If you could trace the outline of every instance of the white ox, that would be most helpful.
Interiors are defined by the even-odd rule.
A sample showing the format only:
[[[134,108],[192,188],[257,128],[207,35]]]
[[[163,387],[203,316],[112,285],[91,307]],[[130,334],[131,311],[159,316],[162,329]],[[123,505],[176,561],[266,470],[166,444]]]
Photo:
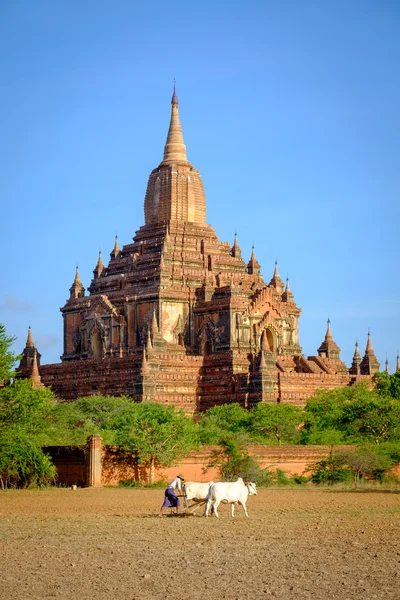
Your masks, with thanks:
[[[201,483],[202,482],[193,482],[189,481],[184,483],[182,487],[183,493],[184,503],[184,507],[187,512],[188,510],[188,502],[191,500],[199,504],[207,502],[208,493],[210,486],[214,483],[213,481]]]
[[[235,503],[242,504],[246,517],[248,517],[246,506],[246,503],[249,495],[257,494],[256,484],[251,482],[245,484],[242,478],[238,478],[237,482],[217,482],[210,486],[207,500],[207,504],[205,512],[207,518],[211,507],[215,513],[216,517],[219,517],[217,509],[221,502],[231,504],[231,514],[234,518],[234,507]]]

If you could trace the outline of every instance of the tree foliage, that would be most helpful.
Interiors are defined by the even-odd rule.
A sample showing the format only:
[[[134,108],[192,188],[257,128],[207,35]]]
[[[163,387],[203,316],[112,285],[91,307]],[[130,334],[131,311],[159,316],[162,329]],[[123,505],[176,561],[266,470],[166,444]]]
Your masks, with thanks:
[[[366,447],[361,447],[351,451],[342,452],[341,455],[343,461],[352,473],[353,475],[354,486],[357,487],[363,477],[369,476],[374,479],[376,479],[387,469],[391,466],[390,461],[384,456],[377,452],[376,448]]]
[[[10,385],[0,389],[0,434],[11,429],[19,430],[41,442],[45,439],[47,430],[49,425],[49,417],[54,403],[53,394],[49,388],[36,387],[32,387],[30,380],[21,380],[17,379]]]
[[[46,443],[57,445],[84,444],[89,436],[95,433],[101,435],[105,444],[114,444],[116,434],[115,425],[115,419],[131,406],[132,400],[125,396],[119,397],[95,395],[89,397],[81,398],[73,402],[58,402],[54,404],[50,417],[50,425],[47,435]]]
[[[372,378],[377,390],[378,394],[382,396],[386,396],[400,400],[400,371],[396,371],[393,375],[386,372],[380,372],[375,374]]]
[[[249,431],[250,435],[260,442],[266,444],[293,444],[298,442],[300,438],[300,426],[303,420],[303,411],[297,407],[288,404],[268,403],[259,403],[250,411],[249,420]]]
[[[380,444],[385,441],[400,439],[400,402],[395,399],[379,395],[375,390],[370,390],[364,383],[351,387],[338,388],[331,391],[322,390],[309,400],[305,409],[305,418],[302,433],[302,442],[307,444],[314,443],[318,440],[322,443],[353,443],[357,444],[368,443]]]
[[[178,459],[183,457],[192,449],[197,446],[198,442],[196,427],[192,420],[181,411],[169,406],[169,407],[154,403],[131,403],[131,405],[119,415],[114,418],[112,426],[116,431],[116,443],[127,453],[135,456],[139,464],[149,465],[150,484],[154,483],[155,468],[159,466],[163,467],[168,466]]]
[[[329,456],[308,466],[307,472],[311,473],[311,481],[317,485],[325,485],[332,486],[333,484],[345,482],[349,479],[351,475],[350,470],[345,467],[345,462],[343,457],[341,454],[331,451]]]
[[[8,382],[14,375],[14,368],[15,364],[19,357],[14,354],[11,350],[11,346],[16,339],[16,337],[7,335],[6,329],[4,325],[0,322],[0,385],[3,381]]]
[[[24,487],[33,484],[42,485],[52,480],[55,475],[55,469],[52,465],[49,457],[45,455],[41,449],[41,445],[46,438],[46,433],[48,426],[48,420],[53,404],[53,397],[51,391],[46,388],[33,388],[29,380],[15,380],[12,384],[0,390],[0,483],[3,488],[11,486]]]
[[[31,485],[43,486],[54,481],[56,474],[56,470],[49,457],[42,450],[39,443],[30,435],[25,434],[22,430],[15,428],[0,434],[0,485],[3,490],[9,487],[27,487]]]
[[[200,439],[203,444],[218,444],[226,438],[226,434],[236,434],[248,432],[250,420],[250,412],[236,403],[232,403],[213,407],[203,414],[198,422]]]

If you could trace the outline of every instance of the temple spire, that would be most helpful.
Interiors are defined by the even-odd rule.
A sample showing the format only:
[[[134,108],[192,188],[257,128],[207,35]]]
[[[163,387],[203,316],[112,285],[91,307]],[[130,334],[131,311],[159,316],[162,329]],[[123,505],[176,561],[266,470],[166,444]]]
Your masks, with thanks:
[[[84,296],[85,294],[85,289],[82,283],[79,275],[78,266],[76,266],[76,271],[74,280],[72,285],[70,289],[70,299],[76,299]]]
[[[240,258],[241,256],[241,250],[238,243],[237,238],[237,234],[235,230],[234,238],[234,242],[230,252],[231,256],[235,258]]]
[[[260,272],[260,265],[257,260],[256,258],[254,246],[252,246],[252,251],[250,260],[247,266],[247,270],[249,274],[259,274]]]
[[[18,375],[24,378],[31,379],[33,386],[40,386],[42,385],[39,372],[39,368],[41,355],[37,350],[34,343],[32,333],[31,326],[29,326],[27,339],[25,347],[23,350],[21,359],[18,368]]]
[[[279,275],[278,268],[278,263],[276,259],[275,264],[275,266],[273,276],[269,284],[269,286],[270,286],[274,287],[277,291],[278,293],[282,293],[284,289],[284,285],[282,280]]]
[[[148,333],[146,345],[146,351],[148,352],[152,350],[152,344],[151,339],[150,330],[148,330]]]
[[[330,326],[330,318],[328,318],[327,323],[327,328],[324,340],[318,349],[318,355],[323,358],[331,359],[336,360],[340,360],[340,349],[333,339],[333,338]]]
[[[330,323],[330,319],[328,316],[327,325],[327,330],[325,335],[325,339],[326,341],[334,339],[331,332]]]
[[[115,239],[114,248],[110,254],[111,258],[117,258],[117,255],[118,257],[120,251],[119,248],[118,241],[118,237],[116,234]]]
[[[385,372],[389,374],[389,362],[387,357],[386,356],[385,367]]]
[[[366,348],[365,353],[360,365],[360,371],[361,375],[372,375],[379,371],[380,365],[375,355],[372,345],[370,334],[368,330],[368,336]]]
[[[154,307],[153,314],[151,324],[151,333],[153,337],[159,333],[159,331],[157,322],[156,311]]]
[[[368,335],[366,348],[365,353],[366,355],[370,355],[374,354],[369,330],[368,333]]]
[[[294,300],[294,296],[290,289],[289,284],[289,280],[290,279],[286,278],[286,286],[284,291],[282,295],[282,300],[285,302],[293,302]]]
[[[360,365],[362,360],[361,357],[359,350],[358,342],[356,339],[355,348],[355,349],[353,357],[352,364],[349,370],[349,374],[354,375],[359,375],[360,373]]]
[[[176,94],[175,83],[171,104],[172,106],[170,123],[166,143],[164,149],[164,155],[163,160],[160,166],[168,165],[176,163],[188,163],[186,153],[186,147],[184,143],[180,122],[178,108],[178,98]]]
[[[28,332],[26,344],[26,348],[34,348],[34,342],[33,342],[31,326],[29,324],[28,331]]]
[[[397,354],[396,361],[396,372],[399,372],[400,370],[400,358],[399,354]]]
[[[31,373],[30,378],[32,385],[32,387],[44,387],[42,382],[41,379],[38,367],[37,358],[37,352],[35,347],[34,352],[32,364],[32,369]]]
[[[150,373],[146,357],[146,352],[144,348],[143,351],[141,367],[141,372],[140,370],[141,375],[149,375]]]
[[[96,278],[100,277],[100,276],[104,269],[104,265],[103,264],[101,251],[99,251],[99,254],[97,263],[95,268],[93,272],[95,277]]]
[[[261,344],[260,344],[262,352],[263,351],[269,351],[269,346],[266,332],[265,329],[262,333],[261,338]]]

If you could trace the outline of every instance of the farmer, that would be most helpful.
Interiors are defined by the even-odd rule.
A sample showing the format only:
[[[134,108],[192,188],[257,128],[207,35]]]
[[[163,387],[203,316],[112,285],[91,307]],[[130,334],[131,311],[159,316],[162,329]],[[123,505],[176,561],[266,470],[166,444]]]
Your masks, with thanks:
[[[178,512],[180,504],[180,500],[175,493],[176,488],[181,494],[182,488],[181,484],[184,480],[184,476],[179,473],[169,484],[165,491],[164,501],[161,507],[160,511],[159,516],[163,516],[163,509],[176,507],[176,515]]]

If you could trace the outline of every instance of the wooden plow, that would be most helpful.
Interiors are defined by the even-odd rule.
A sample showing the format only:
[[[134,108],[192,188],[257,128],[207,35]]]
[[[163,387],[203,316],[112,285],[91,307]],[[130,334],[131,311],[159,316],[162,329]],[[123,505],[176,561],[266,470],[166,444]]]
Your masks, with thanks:
[[[194,515],[196,511],[197,508],[201,507],[206,505],[207,501],[207,499],[202,499],[198,500],[193,498],[191,504],[187,504],[187,506],[185,505],[184,511],[186,515]]]

